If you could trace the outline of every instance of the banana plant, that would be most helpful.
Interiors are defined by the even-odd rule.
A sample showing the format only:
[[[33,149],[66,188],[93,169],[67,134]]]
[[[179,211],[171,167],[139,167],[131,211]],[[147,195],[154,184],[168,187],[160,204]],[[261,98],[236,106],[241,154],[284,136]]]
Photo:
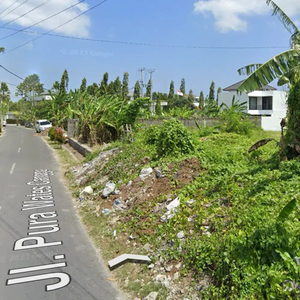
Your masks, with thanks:
[[[298,28],[295,24],[275,2],[271,0],[266,0],[267,5],[271,6],[273,11],[273,15],[277,15],[285,27],[291,34],[290,43],[291,49],[277,55],[273,57],[263,64],[252,64],[239,69],[238,72],[241,75],[248,75],[249,77],[242,83],[238,89],[241,92],[250,92],[260,88],[278,78],[280,86],[285,83],[292,84],[299,79],[300,69],[300,32]]]

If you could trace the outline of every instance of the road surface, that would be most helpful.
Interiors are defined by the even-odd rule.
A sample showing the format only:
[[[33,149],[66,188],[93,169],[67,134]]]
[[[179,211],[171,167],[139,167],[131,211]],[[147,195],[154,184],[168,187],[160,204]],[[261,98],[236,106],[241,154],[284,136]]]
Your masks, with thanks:
[[[0,140],[0,300],[28,300],[54,299],[61,300],[76,299],[91,300],[111,300],[124,299],[111,281],[107,280],[109,273],[98,258],[97,253],[89,241],[76,216],[73,202],[60,177],[59,166],[54,157],[53,152],[40,137],[33,135],[36,131],[13,125],[7,127],[5,134]]]

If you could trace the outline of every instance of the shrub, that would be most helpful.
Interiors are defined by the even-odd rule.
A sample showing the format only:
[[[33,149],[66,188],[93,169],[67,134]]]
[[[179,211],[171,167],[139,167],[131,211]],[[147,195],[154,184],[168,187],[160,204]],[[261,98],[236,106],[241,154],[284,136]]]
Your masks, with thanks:
[[[157,125],[150,125],[145,131],[144,135],[145,139],[145,143],[151,145],[156,145],[158,141],[160,133],[160,130],[161,126]]]
[[[54,133],[55,127],[50,127],[48,131],[48,135],[51,141],[54,141],[55,139],[55,134]]]
[[[59,144],[63,144],[64,143],[66,138],[65,139],[64,133],[62,129],[63,128],[55,127],[54,132],[54,136],[55,142],[56,140]]]
[[[161,157],[171,155],[177,155],[188,154],[195,150],[195,147],[193,142],[191,133],[188,130],[179,120],[172,118],[173,119],[163,121],[158,138],[156,145],[157,154]]]
[[[243,115],[243,113],[239,112],[224,111],[219,115],[219,120],[222,122],[220,126],[221,131],[231,133],[235,133],[247,135],[253,130],[254,126],[254,125],[248,118]]]

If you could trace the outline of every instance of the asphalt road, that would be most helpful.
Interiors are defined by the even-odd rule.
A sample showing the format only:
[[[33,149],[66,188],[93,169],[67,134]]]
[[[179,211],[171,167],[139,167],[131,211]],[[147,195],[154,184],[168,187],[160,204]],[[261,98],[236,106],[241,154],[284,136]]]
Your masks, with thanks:
[[[67,299],[100,300],[125,299],[119,293],[113,283],[107,279],[110,275],[99,259],[96,251],[92,246],[80,224],[74,209],[74,204],[67,189],[63,185],[59,170],[59,166],[54,157],[53,152],[40,137],[34,135],[35,131],[12,125],[7,127],[5,134],[0,140],[0,300],[23,300],[27,299],[34,300],[50,299],[69,300]]]

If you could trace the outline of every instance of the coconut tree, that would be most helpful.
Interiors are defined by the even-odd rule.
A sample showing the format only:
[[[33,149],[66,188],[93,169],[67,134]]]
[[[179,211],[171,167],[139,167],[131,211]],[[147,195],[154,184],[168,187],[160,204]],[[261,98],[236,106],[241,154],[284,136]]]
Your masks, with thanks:
[[[298,80],[300,72],[300,31],[290,18],[285,13],[273,0],[266,0],[267,5],[271,7],[273,11],[273,15],[277,15],[285,27],[291,34],[290,43],[291,47],[292,48],[275,56],[263,64],[252,64],[244,67],[238,70],[240,75],[250,75],[240,86],[238,90],[242,92],[250,92],[263,86],[279,78],[278,84],[282,85],[286,83],[293,84]]]

